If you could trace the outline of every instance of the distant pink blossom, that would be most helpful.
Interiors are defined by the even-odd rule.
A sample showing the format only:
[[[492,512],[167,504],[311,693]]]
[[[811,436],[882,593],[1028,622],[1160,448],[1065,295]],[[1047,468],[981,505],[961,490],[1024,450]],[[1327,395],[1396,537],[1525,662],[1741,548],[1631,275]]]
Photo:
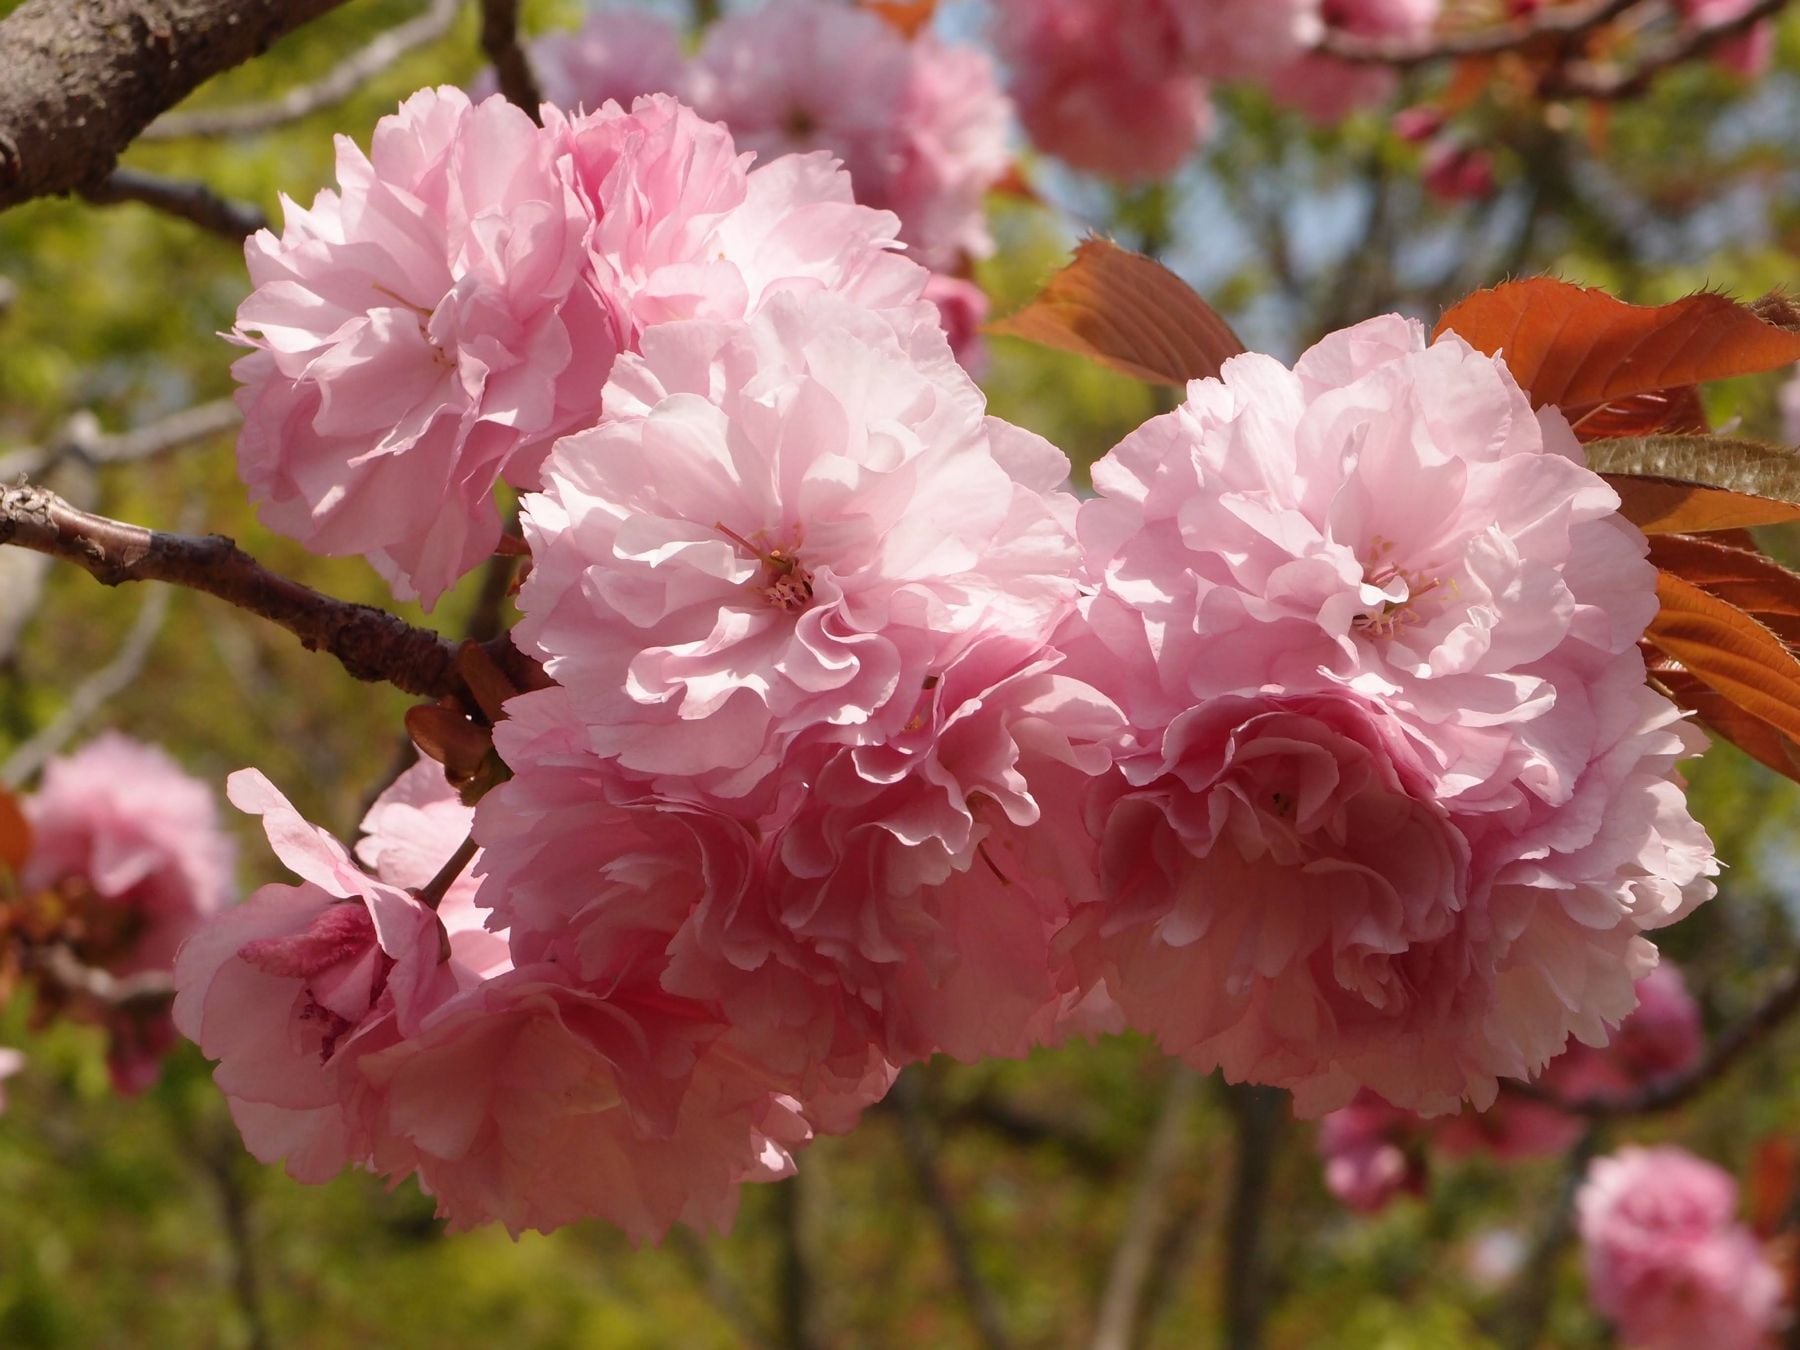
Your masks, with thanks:
[[[1328,1114],[1320,1121],[1317,1142],[1323,1163],[1326,1188],[1348,1208],[1361,1213],[1376,1213],[1400,1193],[1422,1191],[1424,1181],[1419,1120],[1416,1114],[1394,1108],[1375,1094],[1364,1090],[1349,1104]]]
[[[1775,55],[1775,29],[1772,21],[1765,19],[1755,23],[1717,45],[1712,52],[1713,59],[1721,67],[1744,78],[1753,79],[1767,73]],[[1710,29],[1739,20],[1751,10],[1754,0],[1680,0],[1678,7],[1687,27],[1697,30]]]
[[[1496,187],[1493,157],[1488,151],[1445,137],[1434,141],[1426,150],[1421,170],[1421,181],[1429,193],[1445,202],[1482,201],[1492,196]]]
[[[1207,135],[1212,121],[1206,85],[1184,58],[1188,42],[1179,6],[1165,0],[997,0],[993,37],[1009,68],[1009,88],[1026,131],[1039,148],[1078,168],[1125,183],[1153,181],[1171,176]]]
[[[1234,357],[1219,379],[1193,382],[1184,408],[1144,425],[1097,465],[1079,529],[1097,592],[1086,611],[1096,648],[1072,669],[1121,702],[1142,745],[1087,810],[1100,842],[1105,903],[1078,917],[1091,979],[1103,974],[1129,1020],[1196,1065],[1292,1089],[1303,1112],[1331,1109],[1370,1087],[1396,1105],[1437,1113],[1492,1102],[1499,1076],[1532,1077],[1573,1037],[1598,1046],[1634,1004],[1633,981],[1655,962],[1643,933],[1677,920],[1712,893],[1711,845],[1687,812],[1673,765],[1698,745],[1672,704],[1646,689],[1636,641],[1656,606],[1644,545],[1556,412],[1535,413],[1502,364],[1450,336],[1428,347],[1418,325],[1385,317],[1328,337],[1288,371],[1266,356]]]
[[[436,765],[423,764],[405,776],[373,807],[363,851],[385,875],[378,877],[357,864],[337,840],[306,822],[263,776],[249,769],[232,776],[227,789],[238,808],[261,816],[277,856],[302,879],[299,885],[266,885],[242,904],[218,916],[185,944],[176,966],[175,1024],[218,1064],[215,1075],[251,1152],[264,1162],[285,1158],[289,1172],[303,1181],[324,1181],[351,1163],[367,1163],[374,1148],[375,1092],[359,1068],[363,1056],[419,1032],[427,1014],[509,965],[504,937],[485,931],[467,886],[447,896],[436,914],[406,889],[427,882],[466,835],[471,812],[458,804]]]
[[[0,1047],[0,1111],[5,1111],[7,1104],[4,1083],[24,1068],[27,1059],[21,1051],[8,1047]]]
[[[681,32],[666,19],[638,7],[610,6],[592,11],[578,30],[543,34],[526,44],[527,56],[544,100],[568,112],[597,110],[610,100],[628,109],[639,95],[680,94],[687,75]],[[497,92],[497,81],[491,69],[483,72],[470,91],[477,102]]]
[[[1269,88],[1277,100],[1297,108],[1315,122],[1331,125],[1359,108],[1383,103],[1392,97],[1399,84],[1396,75],[1379,65],[1351,63],[1323,54],[1308,54],[1279,68],[1268,77]],[[1429,35],[1441,11],[1441,0],[1323,0],[1320,16],[1326,28],[1362,38],[1415,41]]]
[[[1753,1350],[1773,1344],[1773,1332],[1782,1324],[1783,1279],[1748,1228],[1734,1221],[1738,1190],[1731,1175],[1677,1147],[1628,1147],[1594,1161],[1576,1198],[1577,1221],[1586,1259],[1590,1296],[1596,1308],[1616,1325],[1623,1343],[1637,1350],[1678,1350],[1703,1344],[1721,1350]]]
[[[1009,109],[988,56],[973,46],[947,44],[927,32],[910,41],[872,12],[824,0],[775,0],[755,10],[729,15],[708,29],[688,86],[698,111],[728,126],[739,144],[769,160],[784,154],[826,151],[844,161],[860,203],[894,211],[901,221],[901,237],[926,267],[953,268],[964,256],[985,256],[993,250],[984,213],[984,194],[1007,171]]]
[[[1783,438],[1789,446],[1800,447],[1800,367],[1796,367],[1779,389],[1777,399]]]
[[[985,292],[972,280],[935,273],[926,285],[923,298],[934,305],[956,359],[972,375],[979,378],[987,365],[987,349],[981,331],[989,313],[989,301]]]
[[[713,804],[752,819],[803,788],[810,765],[836,745],[879,745],[900,733],[954,658],[983,636],[1038,636],[1074,603],[1072,499],[1052,491],[1067,462],[1040,438],[984,416],[983,397],[954,360],[931,307],[882,314],[823,297],[778,297],[753,322],[665,324],[644,334],[642,355],[621,359],[605,392],[606,416],[596,429],[561,441],[544,470],[545,492],[527,497],[522,518],[535,566],[519,597],[524,618],[515,635],[566,688],[594,751],[662,795]]]

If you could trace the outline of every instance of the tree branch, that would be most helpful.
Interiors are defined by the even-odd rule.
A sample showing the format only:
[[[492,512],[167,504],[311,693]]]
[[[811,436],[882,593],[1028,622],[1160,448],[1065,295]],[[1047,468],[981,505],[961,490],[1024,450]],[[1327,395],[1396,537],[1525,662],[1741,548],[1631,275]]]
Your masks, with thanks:
[[[32,960],[33,967],[62,989],[107,1007],[124,1008],[135,1005],[158,1005],[171,1001],[175,993],[173,974],[168,970],[149,970],[121,977],[99,968],[86,965],[66,945],[58,944],[38,949]]]
[[[482,49],[494,66],[499,88],[508,100],[525,110],[534,120],[538,119],[542,98],[527,55],[519,41],[518,22],[518,0],[481,0],[482,18],[480,40]]]
[[[1133,1343],[1142,1301],[1167,1225],[1172,1179],[1181,1163],[1200,1078],[1188,1067],[1177,1065],[1169,1082],[1159,1115],[1143,1155],[1143,1163],[1120,1238],[1114,1253],[1096,1319],[1092,1350],[1129,1350]]]
[[[82,198],[99,206],[135,202],[190,222],[238,243],[269,225],[266,215],[255,205],[222,197],[199,181],[178,180],[120,165],[99,183],[81,189]]]
[[[1235,1118],[1237,1151],[1226,1223],[1227,1258],[1223,1268],[1226,1347],[1230,1350],[1253,1350],[1263,1344],[1263,1328],[1267,1310],[1267,1272],[1262,1240],[1268,1207],[1270,1172],[1286,1126],[1289,1099],[1276,1089],[1240,1084],[1227,1087],[1227,1097]]]
[[[43,447],[20,450],[0,457],[0,483],[39,476],[65,457],[73,457],[95,465],[135,461],[179,450],[235,427],[242,418],[233,400],[226,398],[190,407],[124,433],[110,434],[102,431],[97,418],[85,411],[73,415],[56,441]]]
[[[223,535],[197,536],[163,533],[78,510],[53,493],[27,485],[0,488],[0,545],[12,544],[79,564],[105,586],[153,579],[200,590],[273,621],[295,635],[308,649],[329,651],[355,678],[391,683],[405,692],[431,698],[467,693],[456,669],[454,645],[433,631],[414,627],[380,609],[335,599],[265,569]]]
[[[342,4],[345,0],[78,0],[26,0],[0,26],[0,168],[0,210],[37,197],[96,187],[113,171],[118,155],[151,121],[213,75],[251,59],[286,34]]]
[[[277,98],[265,102],[231,107],[165,113],[144,130],[141,141],[250,136],[283,126],[338,104],[352,97],[359,89],[412,52],[441,38],[453,27],[460,0],[433,0],[427,9],[410,20],[380,34],[319,79],[291,88]]]
[[[1785,8],[1789,0],[1759,0],[1740,14],[1724,21],[1675,35],[1646,50],[1629,68],[1582,63],[1563,71],[1552,72],[1540,92],[1546,97],[1616,100],[1637,96],[1645,92],[1657,75],[1670,68],[1706,54],[1723,43],[1776,16]]]
[[[1591,0],[1587,3],[1544,7],[1517,19],[1464,32],[1434,35],[1422,39],[1365,37],[1329,27],[1316,50],[1348,62],[1380,65],[1403,69],[1429,63],[1503,53],[1549,38],[1576,39],[1606,24],[1638,4],[1642,0]]]
[[[959,1288],[968,1306],[981,1343],[990,1350],[1004,1350],[1010,1343],[996,1298],[979,1273],[966,1232],[938,1168],[927,1126],[919,1072],[915,1069],[902,1074],[891,1091],[898,1110],[902,1144],[918,1186],[937,1227]]]

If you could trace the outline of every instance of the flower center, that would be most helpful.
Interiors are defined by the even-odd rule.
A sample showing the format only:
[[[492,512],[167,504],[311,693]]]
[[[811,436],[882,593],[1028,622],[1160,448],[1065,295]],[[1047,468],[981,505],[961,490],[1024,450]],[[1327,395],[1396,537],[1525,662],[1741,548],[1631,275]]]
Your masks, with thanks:
[[[785,612],[798,612],[807,608],[813,600],[813,577],[811,571],[801,563],[797,555],[798,537],[794,545],[763,548],[721,523],[715,523],[714,528],[763,563],[762,572],[749,586],[770,605]]]
[[[1445,584],[1442,578],[1404,567],[1387,559],[1394,549],[1393,543],[1377,535],[1371,546],[1363,583],[1365,591],[1374,590],[1380,597],[1369,597],[1372,607],[1352,621],[1358,630],[1373,637],[1386,637],[1425,621],[1426,616],[1418,609],[1418,602]]]

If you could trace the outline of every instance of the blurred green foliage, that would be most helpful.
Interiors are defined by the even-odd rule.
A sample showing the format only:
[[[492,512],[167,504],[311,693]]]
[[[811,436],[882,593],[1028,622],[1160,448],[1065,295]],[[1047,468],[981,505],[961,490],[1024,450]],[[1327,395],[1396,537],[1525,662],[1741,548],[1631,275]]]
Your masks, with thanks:
[[[907,1163],[893,1107],[808,1151],[797,1197],[752,1187],[733,1234],[636,1251],[598,1224],[514,1241],[495,1231],[445,1235],[411,1183],[392,1191],[360,1174],[308,1189],[244,1156],[203,1062],[185,1049],[141,1101],[109,1092],[95,1035],[77,1027],[32,1033],[19,1003],[0,1013],[0,1042],[28,1051],[0,1129],[0,1346],[255,1345],[254,1306],[273,1345],[723,1346],[797,1336],[779,1322],[801,1252],[811,1344],[950,1347],[978,1343],[944,1246]],[[1787,21],[1777,73],[1750,89],[1707,67],[1678,71],[1592,126],[1581,110],[1529,114],[1496,93],[1467,114],[1468,133],[1498,149],[1503,188],[1492,203],[1440,206],[1417,185],[1418,158],[1371,113],[1319,132],[1247,90],[1223,94],[1215,146],[1168,191],[1128,199],[1040,164],[1030,166],[1051,205],[995,202],[998,254],[978,271],[1001,311],[1025,300],[1088,227],[1156,245],[1254,340],[1289,355],[1321,330],[1396,306],[1428,319],[1464,289],[1519,272],[1550,271],[1651,302],[1709,285],[1746,295],[1793,282],[1800,221],[1796,143],[1800,24]],[[1045,1052],[1022,1064],[928,1065],[920,1074],[944,1180],[1018,1344],[1045,1347],[1086,1339],[1172,1067],[1136,1039]],[[228,329],[246,277],[232,245],[144,209],[47,200],[0,215],[0,276],[18,289],[0,324],[0,449],[51,441],[78,409],[122,429],[230,391]],[[1477,1159],[1439,1173],[1430,1196],[1366,1221],[1326,1197],[1305,1124],[1280,1132],[1266,1207],[1271,1346],[1418,1348],[1497,1344],[1519,1299],[1513,1267],[1538,1240],[1565,1182],[1560,1160],[1504,1168]],[[164,744],[209,781],[250,763],[268,773],[310,818],[347,833],[402,751],[400,694],[356,683],[282,634],[201,596],[178,596],[141,679],[107,706],[103,721]],[[1740,1016],[1795,951],[1795,790],[1724,747],[1693,768],[1694,801],[1731,866],[1721,899],[1665,936],[1718,1029]],[[479,66],[472,7],[447,39],[408,58],[339,107],[244,141],[134,147],[128,163],[205,182],[275,212],[280,192],[304,201],[330,180],[333,132],[358,137],[417,84],[470,79]],[[1174,1222],[1144,1307],[1154,1345],[1209,1345],[1220,1328],[1228,1192],[1239,1141],[1216,1083],[1196,1110],[1165,1198]],[[345,598],[385,604],[386,589],[359,560],[319,560],[258,527],[235,480],[228,437],[164,459],[100,474],[98,506],[112,515],[168,528],[187,518],[234,536],[271,566]],[[109,661],[144,597],[105,589],[58,568],[22,645],[0,665],[0,751],[50,720],[82,676]],[[996,339],[985,381],[995,413],[1044,433],[1084,469],[1167,396],[1065,356]],[[1675,1138],[1746,1176],[1755,1146],[1800,1127],[1799,1030],[1761,1046],[1719,1089],[1675,1116],[1612,1127],[1607,1140]],[[325,72],[347,51],[418,10],[400,0],[358,0],[206,87],[195,104],[250,102]],[[1583,1301],[1578,1266],[1564,1249],[1549,1266],[1546,1344],[1605,1344]],[[1772,378],[1714,389],[1711,412],[1778,437]],[[280,877],[252,824],[240,823],[246,887]],[[428,619],[455,634],[472,603],[467,586]],[[576,4],[528,3],[532,28],[572,21]]]

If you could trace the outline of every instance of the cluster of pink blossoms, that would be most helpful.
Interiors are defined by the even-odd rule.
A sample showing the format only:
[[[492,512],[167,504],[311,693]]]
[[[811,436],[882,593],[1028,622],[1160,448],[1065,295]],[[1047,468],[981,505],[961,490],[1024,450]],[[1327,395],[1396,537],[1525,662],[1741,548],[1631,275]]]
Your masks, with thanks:
[[[614,6],[593,12],[578,33],[546,35],[530,44],[529,54],[546,99],[569,111],[600,108],[609,99],[628,105],[640,94],[677,95],[705,116],[728,127],[739,146],[766,160],[793,153],[830,152],[849,170],[858,202],[895,213],[911,256],[932,270],[950,275],[994,249],[985,221],[984,198],[1012,163],[1007,141],[1011,110],[989,56],[976,46],[945,42],[926,29],[911,39],[873,12],[834,0],[771,0],[756,9],[735,11],[709,26],[692,61],[684,59],[680,34],[672,24],[643,12]],[[478,87],[484,94],[493,88],[491,75]]]
[[[423,765],[381,799],[355,854],[303,822],[260,775],[232,780],[302,884],[266,888],[186,946],[176,1020],[211,1056],[252,1149],[312,1180],[351,1164],[421,1181],[453,1221],[539,1229],[598,1214],[640,1237],[728,1218],[741,1182],[782,1176],[811,1136],[847,1128],[909,1062],[1016,1055],[1098,1025],[1138,1027],[1196,1066],[1290,1089],[1311,1114],[1368,1090],[1428,1113],[1491,1102],[1498,1077],[1534,1075],[1574,1037],[1598,1046],[1630,1011],[1656,952],[1642,936],[1706,899],[1715,865],[1674,773],[1697,739],[1645,681],[1636,641],[1656,605],[1644,544],[1555,412],[1536,413],[1500,362],[1391,317],[1329,337],[1293,368],[1241,356],[1095,467],[1096,500],[1069,495],[1066,458],[1041,438],[991,417],[922,292],[924,273],[891,252],[893,217],[850,203],[843,174],[815,154],[746,169],[725,132],[663,98],[545,122],[447,91],[418,95],[339,165],[345,189],[253,243],[246,469],[300,537],[375,554],[433,595],[498,536],[492,484],[516,485],[531,564],[513,640],[552,683],[509,700],[493,738],[511,776],[470,811]]]
[[[1215,81],[1254,81],[1316,121],[1331,122],[1392,95],[1394,76],[1375,66],[1355,66],[1312,50],[1329,29],[1369,38],[1423,38],[1437,21],[1441,0],[1070,0],[997,0],[994,39],[1012,70],[1010,90],[1034,144],[1072,165],[1125,183],[1168,178],[1210,130],[1209,86]]]
[[[1775,1332],[1785,1323],[1783,1278],[1750,1229],[1735,1221],[1737,1185],[1727,1172],[1675,1146],[1629,1147],[1594,1161],[1576,1198],[1577,1223],[1584,1250],[1592,1303],[1616,1326],[1622,1344],[1634,1350],[1684,1350],[1698,1345],[1727,1350],[1758,1350],[1775,1344]]]
[[[30,834],[29,851],[17,877],[0,876],[6,977],[36,981],[39,1016],[63,1013],[103,1026],[108,1035],[108,1065],[117,1090],[135,1094],[155,1081],[162,1059],[175,1042],[174,1026],[154,1002],[113,1004],[70,981],[59,961],[104,978],[120,980],[172,969],[179,946],[234,899],[234,847],[220,826],[214,794],[160,750],[109,731],[73,754],[47,763],[38,790],[22,800]],[[0,1077],[17,1070],[17,1051],[0,1052]]]
[[[1431,1153],[1455,1157],[1481,1153],[1508,1160],[1557,1155],[1574,1146],[1585,1129],[1583,1120],[1551,1102],[1521,1097],[1503,1098],[1488,1110],[1432,1119],[1396,1107],[1366,1089],[1349,1105],[1329,1113],[1319,1122],[1318,1143],[1327,1188],[1347,1207],[1366,1214],[1380,1210],[1399,1194],[1424,1191]],[[1638,1090],[1657,1086],[1697,1066],[1705,1049],[1700,1013],[1678,969],[1665,961],[1637,983],[1638,1004],[1604,1048],[1576,1044],[1552,1061],[1536,1083],[1544,1093],[1563,1102],[1622,1101]]]

